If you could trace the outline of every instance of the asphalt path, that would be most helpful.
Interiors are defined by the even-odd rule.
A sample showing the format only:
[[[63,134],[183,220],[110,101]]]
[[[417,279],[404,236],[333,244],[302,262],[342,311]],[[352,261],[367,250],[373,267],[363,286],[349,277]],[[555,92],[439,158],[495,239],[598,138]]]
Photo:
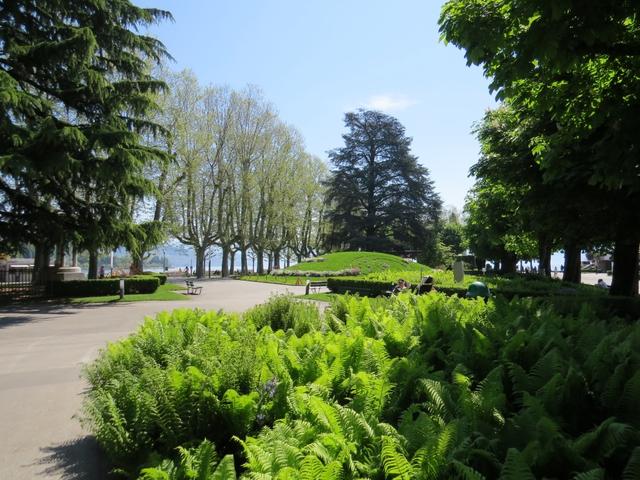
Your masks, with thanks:
[[[304,293],[304,287],[289,286],[230,280],[215,280],[199,283],[204,287],[201,295],[189,297],[187,301],[73,305],[18,305],[0,308],[0,480],[47,479],[99,480],[109,478],[106,474],[110,469],[93,438],[83,430],[77,418],[86,384],[80,377],[82,366],[91,361],[107,343],[124,337],[133,332],[146,316],[177,308],[197,308],[240,312],[265,301],[272,295],[288,292],[299,294]]]

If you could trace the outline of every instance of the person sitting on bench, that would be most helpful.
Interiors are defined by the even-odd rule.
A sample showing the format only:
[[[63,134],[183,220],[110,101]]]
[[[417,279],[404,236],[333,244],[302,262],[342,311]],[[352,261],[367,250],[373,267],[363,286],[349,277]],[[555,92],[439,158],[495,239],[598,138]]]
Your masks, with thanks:
[[[397,283],[392,291],[392,294],[397,294],[409,288],[409,284],[403,279],[399,279]]]
[[[422,278],[421,282],[417,289],[416,293],[418,294],[422,294],[431,292],[434,288],[434,280],[432,276],[427,276]]]

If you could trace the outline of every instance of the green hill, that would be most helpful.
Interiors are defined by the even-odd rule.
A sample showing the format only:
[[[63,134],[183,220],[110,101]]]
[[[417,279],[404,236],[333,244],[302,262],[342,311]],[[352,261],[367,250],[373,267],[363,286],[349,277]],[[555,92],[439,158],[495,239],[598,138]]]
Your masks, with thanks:
[[[287,269],[287,270],[308,271],[336,271],[356,268],[360,270],[361,274],[365,274],[388,271],[411,271],[430,270],[429,267],[420,264],[405,260],[400,257],[389,254],[374,252],[354,251],[352,252],[341,252],[325,254],[320,257],[311,259],[302,262]]]

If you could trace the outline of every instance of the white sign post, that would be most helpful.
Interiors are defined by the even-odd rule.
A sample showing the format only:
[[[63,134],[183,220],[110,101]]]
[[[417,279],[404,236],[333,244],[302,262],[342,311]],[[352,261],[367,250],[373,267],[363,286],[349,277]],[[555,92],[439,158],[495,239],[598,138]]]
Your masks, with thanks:
[[[454,281],[457,283],[462,283],[464,280],[464,264],[463,262],[458,260],[454,262],[452,267],[454,275]]]

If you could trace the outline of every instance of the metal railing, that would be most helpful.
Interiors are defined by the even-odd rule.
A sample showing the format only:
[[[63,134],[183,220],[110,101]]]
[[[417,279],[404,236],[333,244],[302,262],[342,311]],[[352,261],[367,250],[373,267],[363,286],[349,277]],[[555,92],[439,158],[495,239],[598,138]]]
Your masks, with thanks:
[[[0,296],[11,297],[32,296],[35,291],[33,284],[33,268],[21,268],[17,269],[0,269]]]

